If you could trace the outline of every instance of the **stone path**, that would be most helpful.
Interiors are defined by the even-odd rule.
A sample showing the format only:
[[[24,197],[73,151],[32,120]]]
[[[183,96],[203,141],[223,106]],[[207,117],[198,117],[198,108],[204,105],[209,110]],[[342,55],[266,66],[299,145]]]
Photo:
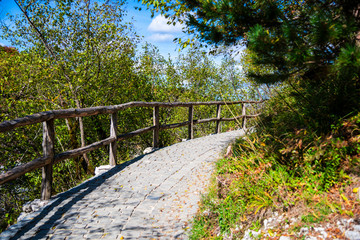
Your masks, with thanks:
[[[206,189],[215,161],[219,158],[222,151],[237,137],[241,136],[245,133],[240,130],[195,139],[179,143],[136,158],[124,164],[116,166],[107,172],[95,177],[68,191],[55,196],[48,205],[12,226],[0,235],[0,239],[142,239],[187,239],[192,218],[197,210],[201,195]]]

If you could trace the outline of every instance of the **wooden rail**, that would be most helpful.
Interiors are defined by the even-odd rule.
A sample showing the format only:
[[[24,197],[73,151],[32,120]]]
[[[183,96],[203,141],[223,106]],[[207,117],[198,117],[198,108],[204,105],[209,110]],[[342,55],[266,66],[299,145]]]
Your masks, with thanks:
[[[259,114],[251,115],[246,115],[246,104],[258,104],[263,101],[235,101],[231,102],[215,101],[211,102],[190,102],[186,103],[180,102],[169,103],[157,102],[132,102],[111,106],[106,106],[78,109],[67,109],[42,112],[13,120],[7,121],[0,123],[0,132],[7,132],[19,127],[43,122],[43,157],[38,158],[29,162],[15,167],[0,175],[0,184],[3,184],[38,168],[42,168],[41,200],[46,200],[51,197],[52,175],[53,165],[63,160],[79,156],[109,144],[109,164],[113,166],[117,165],[117,141],[122,140],[148,132],[153,130],[153,147],[157,148],[159,144],[159,131],[161,130],[188,126],[188,138],[193,139],[193,128],[194,124],[210,122],[216,122],[215,134],[221,132],[221,121],[233,121],[238,119],[242,119],[242,127],[246,129],[246,119],[259,116]],[[55,154],[54,149],[55,130],[54,119],[58,119],[80,117],[98,115],[101,114],[111,114],[110,129],[110,137],[83,147]],[[117,112],[131,107],[153,107],[153,126],[140,129],[124,134],[118,135],[117,130]],[[160,107],[168,108],[179,107],[189,107],[188,117],[188,121],[179,123],[160,125],[159,112]],[[217,105],[216,118],[201,119],[193,120],[194,106],[207,105]],[[221,105],[233,105],[236,104],[242,104],[242,115],[231,118],[221,118]]]

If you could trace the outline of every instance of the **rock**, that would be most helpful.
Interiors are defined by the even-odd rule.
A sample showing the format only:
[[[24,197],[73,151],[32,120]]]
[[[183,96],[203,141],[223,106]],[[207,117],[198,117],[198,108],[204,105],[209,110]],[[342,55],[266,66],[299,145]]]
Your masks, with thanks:
[[[235,231],[239,231],[243,229],[243,225],[239,224],[241,225],[236,225],[235,230]]]
[[[265,219],[263,223],[263,230],[266,231],[266,230],[278,227],[279,224],[283,221],[284,217],[283,215],[279,215],[278,212],[274,212],[272,217]]]
[[[297,218],[291,218],[290,221],[289,225],[290,223],[290,225],[294,224],[298,221]]]
[[[32,202],[28,202],[24,204],[22,208],[23,212],[28,213],[32,212],[31,203]]]
[[[114,167],[115,166],[107,165],[101,165],[103,166],[96,167],[95,170],[95,176],[96,176],[108,171]]]
[[[152,152],[156,150],[157,150],[157,148],[149,147],[147,147],[143,152],[143,154],[147,154]]]
[[[292,239],[288,236],[282,236],[278,239],[281,240],[290,240]]]
[[[304,227],[300,229],[300,234],[307,234],[309,231],[309,229],[305,227]]]
[[[321,234],[324,239],[326,239],[328,235],[325,229],[326,228],[320,227],[315,227],[314,230],[315,231]]]
[[[208,210],[204,210],[206,211],[203,211],[202,215],[206,217],[209,217],[210,216],[210,212]]]
[[[355,231],[356,231],[360,232],[360,225],[355,225],[353,226],[354,230]]]
[[[23,212],[21,213],[17,219],[17,221],[19,221],[26,217],[30,213],[38,211],[43,207],[50,201],[46,200],[43,201],[39,199],[35,199],[34,201],[25,203],[22,208]]]
[[[360,238],[360,232],[356,231],[345,231],[345,237],[346,237],[351,240],[359,240]]]
[[[40,208],[38,205],[31,205],[32,212],[38,211]]]
[[[245,231],[244,236],[242,240],[252,240],[257,238],[261,233],[261,231],[257,231],[259,232],[252,230],[249,229]]]

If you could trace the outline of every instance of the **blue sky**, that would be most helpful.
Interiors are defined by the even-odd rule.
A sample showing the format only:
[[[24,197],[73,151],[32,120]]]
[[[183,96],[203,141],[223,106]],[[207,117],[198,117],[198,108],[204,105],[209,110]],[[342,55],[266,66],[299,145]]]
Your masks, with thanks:
[[[177,37],[186,37],[186,35],[181,31],[182,27],[178,24],[174,26],[170,25],[167,25],[167,20],[162,16],[158,14],[151,18],[151,14],[149,10],[146,10],[146,6],[142,6],[138,1],[134,0],[128,0],[125,7],[128,12],[128,17],[127,15],[126,21],[132,21],[134,25],[136,31],[139,35],[144,37],[143,39],[143,43],[146,41],[158,47],[161,54],[166,58],[169,54],[173,57],[177,56],[179,47],[176,43],[173,42],[173,39]],[[0,19],[6,19],[6,13],[15,14],[20,12],[13,0],[0,0]],[[0,44],[9,46],[10,44],[5,40],[0,38]],[[140,11],[135,9],[135,7],[140,7],[143,9]]]
[[[182,32],[182,27],[184,27],[179,24],[174,25],[168,25],[166,18],[165,18],[159,14],[155,15],[154,18],[151,18],[150,10],[146,10],[146,6],[141,5],[138,1],[134,0],[128,0],[127,3],[126,8],[128,12],[128,18],[133,17],[135,29],[137,33],[144,37],[143,41],[149,42],[158,47],[161,54],[166,57],[169,53],[173,57],[177,55],[179,49],[179,45],[173,42],[174,38],[187,36]],[[143,9],[140,11],[135,9],[135,7],[140,7]]]

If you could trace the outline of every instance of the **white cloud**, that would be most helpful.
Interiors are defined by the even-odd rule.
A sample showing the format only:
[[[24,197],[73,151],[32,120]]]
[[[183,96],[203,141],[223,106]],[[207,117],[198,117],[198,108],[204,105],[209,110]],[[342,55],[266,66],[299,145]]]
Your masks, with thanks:
[[[168,20],[163,16],[161,15],[157,15],[152,21],[148,27],[148,30],[152,32],[172,33],[181,32],[182,30],[183,25],[182,25],[178,23],[175,26],[171,24],[172,25],[167,24]]]
[[[172,41],[175,38],[174,35],[170,34],[158,33],[154,34],[153,34],[147,38],[149,38],[149,40],[150,40],[158,42]]]
[[[0,42],[0,46],[6,46],[1,42]]]

